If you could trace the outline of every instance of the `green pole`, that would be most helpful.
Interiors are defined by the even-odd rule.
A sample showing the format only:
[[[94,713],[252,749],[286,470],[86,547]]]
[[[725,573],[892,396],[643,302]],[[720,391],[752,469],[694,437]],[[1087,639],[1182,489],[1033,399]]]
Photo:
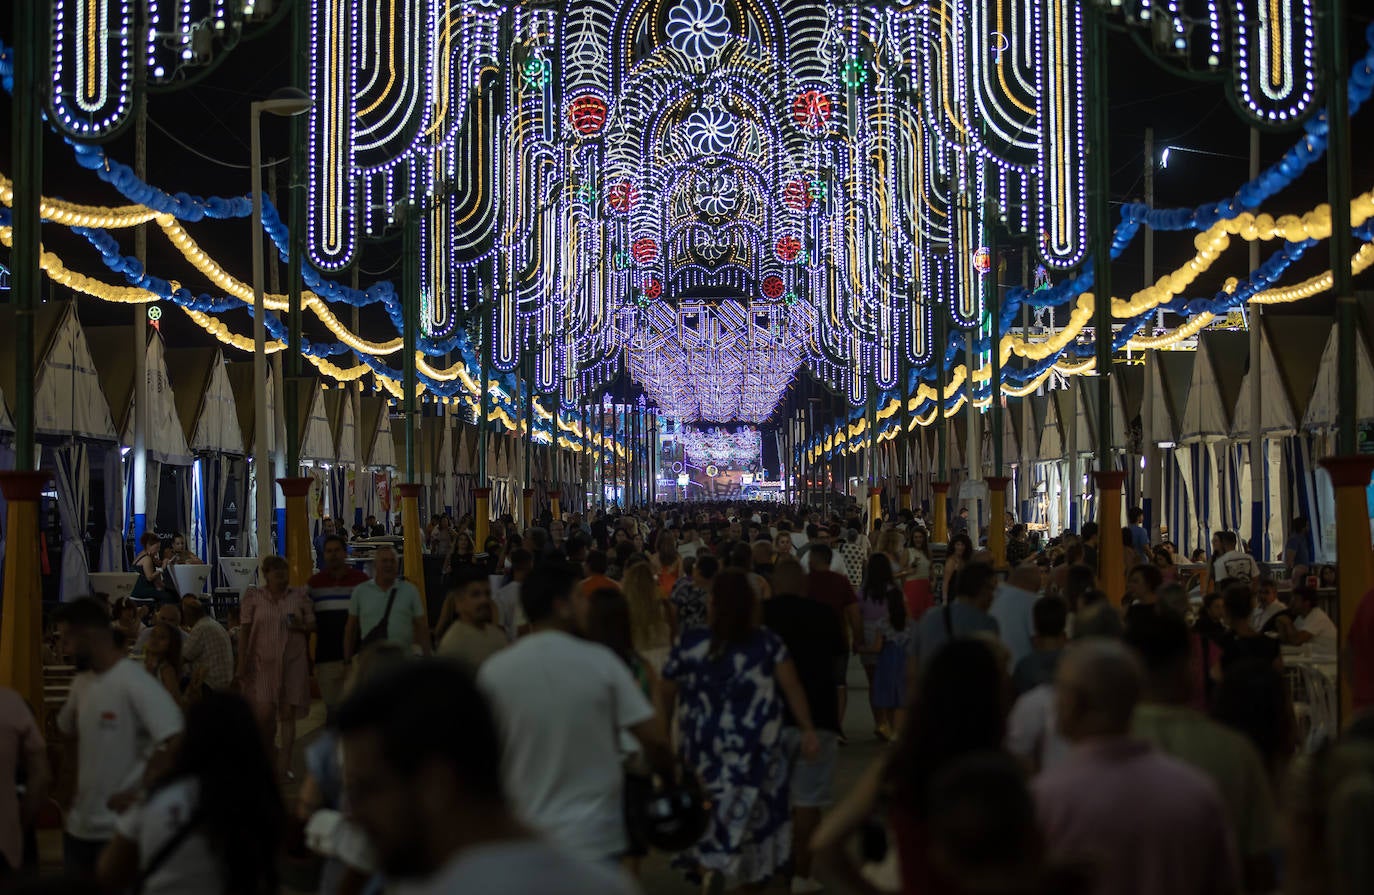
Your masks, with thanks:
[[[34,469],[34,315],[41,287],[40,252],[40,201],[42,170],[42,74],[47,66],[49,47],[44,26],[48,13],[46,0],[13,4],[16,48],[12,108],[12,148],[14,163],[12,221],[11,288],[16,314],[15,350],[16,394],[10,396],[14,407],[16,469],[23,471]]]
[[[299,384],[302,376],[301,353],[302,325],[302,269],[304,249],[305,139],[305,116],[295,116],[288,121],[291,130],[290,151],[290,173],[288,189],[288,214],[289,240],[287,266],[288,320],[288,340],[285,362],[284,405],[286,449],[286,475],[295,477],[300,471]],[[290,79],[292,85],[308,94],[307,69],[309,4],[297,1],[292,12],[292,43]]]
[[[1111,375],[1112,355],[1111,298],[1112,294],[1110,253],[1112,234],[1109,203],[1110,189],[1108,110],[1108,59],[1106,7],[1094,3],[1086,6],[1088,78],[1087,125],[1088,135],[1089,231],[1091,235],[1095,303],[1094,315],[1098,401],[1098,466],[1103,471],[1111,470]]]
[[[403,395],[403,419],[405,439],[405,482],[416,482],[415,447],[415,436],[417,417],[417,372],[415,359],[421,286],[419,256],[419,234],[420,208],[414,201],[404,205],[403,236]],[[484,463],[483,456],[479,453],[479,463]]]
[[[534,367],[532,350],[526,350],[525,355],[525,423],[524,427],[525,433],[524,466],[523,487],[529,489],[533,487],[531,476],[531,462],[533,423],[534,386],[533,371]],[[556,456],[557,448],[557,403],[555,403],[555,417],[553,426],[554,438],[551,450]]]
[[[1357,453],[1356,300],[1352,287],[1351,266],[1352,248],[1350,207],[1352,184],[1347,83],[1348,67],[1345,33],[1345,0],[1328,0],[1325,24],[1328,141],[1327,152],[1327,182],[1332,228],[1329,246],[1333,293],[1338,307],[1338,455],[1351,456]]]

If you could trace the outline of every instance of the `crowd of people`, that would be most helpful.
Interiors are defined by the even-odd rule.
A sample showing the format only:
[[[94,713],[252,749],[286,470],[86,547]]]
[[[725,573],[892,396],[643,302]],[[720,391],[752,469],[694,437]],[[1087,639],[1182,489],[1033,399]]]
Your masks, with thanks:
[[[81,600],[63,607],[57,651],[79,669],[57,727],[75,740],[76,789],[65,816],[65,868],[117,892],[279,892],[282,849],[298,840],[322,859],[321,893],[370,891],[632,893],[650,851],[669,851],[680,874],[706,892],[1105,893],[1374,892],[1365,852],[1374,728],[1363,715],[1306,759],[1282,667],[1281,644],[1336,653],[1336,628],[1304,581],[1284,603],[1274,583],[1221,536],[1198,607],[1133,516],[1122,541],[1134,555],[1120,603],[1099,589],[1096,525],[1040,545],[1010,522],[1005,557],[992,557],[964,512],[955,515],[947,549],[935,553],[919,510],[866,525],[857,506],[834,512],[765,504],[692,504],[550,520],[522,531],[500,519],[479,553],[466,520],[433,519],[426,548],[444,559],[444,601],[434,606],[401,573],[394,548],[377,546],[370,577],[348,563],[349,541],[330,531],[316,543],[319,570],[304,587],[290,587],[285,560],[269,556],[230,624],[211,619],[193,596],[142,618],[140,605]],[[19,823],[42,802],[51,778],[40,733],[23,705],[0,700],[0,717],[13,716],[15,754],[0,757],[22,771],[23,794],[0,806],[0,859],[20,868]],[[837,791],[838,756],[853,738],[881,741],[878,756],[852,787]],[[312,704],[312,683],[328,710],[327,727],[296,757],[296,725]],[[1374,706],[1369,650],[1356,663],[1356,710]],[[1374,636],[1374,600],[1351,636]],[[863,680],[862,705],[850,709],[850,681]]]

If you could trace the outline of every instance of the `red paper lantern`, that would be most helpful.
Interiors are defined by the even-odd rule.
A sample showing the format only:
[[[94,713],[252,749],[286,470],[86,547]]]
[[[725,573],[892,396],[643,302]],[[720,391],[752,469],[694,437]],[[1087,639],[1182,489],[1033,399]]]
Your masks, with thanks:
[[[658,246],[655,240],[649,237],[641,237],[632,242],[631,253],[635,261],[643,266],[651,263],[658,257]]]
[[[569,104],[567,112],[570,123],[582,136],[591,136],[599,132],[607,119],[608,109],[606,102],[595,94],[584,94],[574,98]]]
[[[764,277],[761,283],[761,290],[764,296],[770,300],[776,300],[781,298],[785,291],[785,283],[782,277],[775,274],[771,274]]]
[[[800,93],[794,101],[792,108],[793,119],[800,128],[817,132],[825,129],[832,114],[832,104],[829,96],[819,90],[811,89]]]
[[[798,258],[803,244],[800,239],[793,235],[784,235],[778,239],[775,245],[775,253],[781,262],[792,263]]]
[[[627,181],[621,181],[610,186],[607,190],[607,203],[612,210],[621,213],[627,213],[637,204],[639,196],[637,188],[631,183]]]
[[[813,202],[808,182],[803,179],[794,179],[786,184],[783,195],[783,202],[790,209],[798,212],[807,210]]]

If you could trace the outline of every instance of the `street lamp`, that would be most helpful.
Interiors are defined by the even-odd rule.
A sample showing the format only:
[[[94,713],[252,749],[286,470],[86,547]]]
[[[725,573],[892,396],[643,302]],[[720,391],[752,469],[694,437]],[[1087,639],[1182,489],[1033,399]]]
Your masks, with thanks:
[[[263,112],[284,117],[293,117],[305,113],[312,105],[312,99],[297,88],[278,89],[268,99],[251,103],[250,111],[250,129],[252,216],[252,265],[254,300],[254,384],[255,388],[254,421],[254,452],[256,464],[257,546],[259,557],[269,555],[271,540],[271,519],[273,507],[273,484],[271,474],[263,471],[270,468],[267,430],[271,423],[267,410],[267,382],[265,304],[263,281],[264,269],[262,210],[262,169],[260,145],[260,117]]]

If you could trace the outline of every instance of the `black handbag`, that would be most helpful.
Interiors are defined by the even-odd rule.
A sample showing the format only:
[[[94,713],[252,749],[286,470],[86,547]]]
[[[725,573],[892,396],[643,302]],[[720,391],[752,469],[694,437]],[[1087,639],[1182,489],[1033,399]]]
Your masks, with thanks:
[[[389,593],[382,618],[366,634],[361,641],[360,648],[366,648],[377,643],[387,640],[389,621],[395,598],[397,588],[393,585]]]

